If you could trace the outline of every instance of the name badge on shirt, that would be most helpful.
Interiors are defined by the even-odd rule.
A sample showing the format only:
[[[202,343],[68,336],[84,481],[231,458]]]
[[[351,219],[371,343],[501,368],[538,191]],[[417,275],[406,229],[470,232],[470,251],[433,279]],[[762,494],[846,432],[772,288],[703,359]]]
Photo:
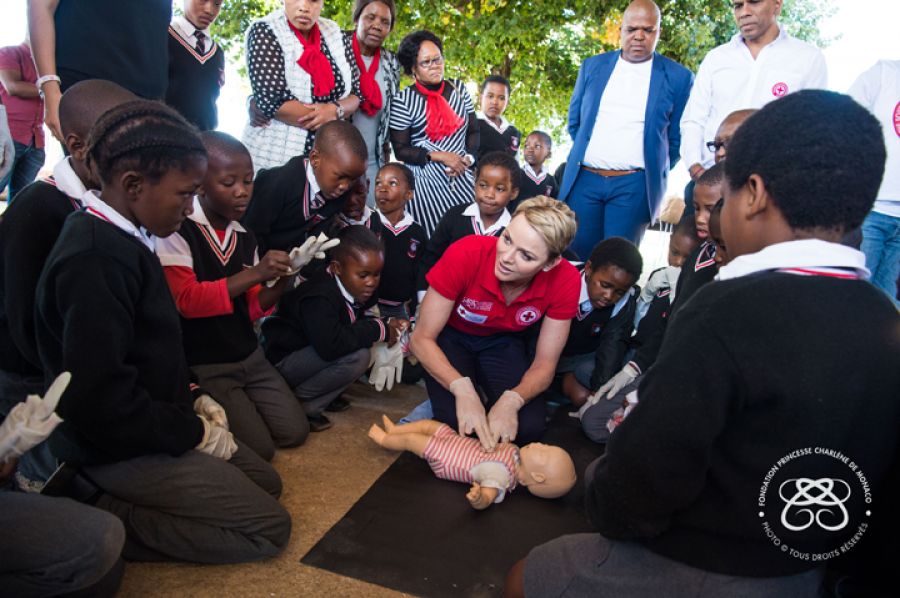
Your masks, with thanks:
[[[457,308],[456,312],[459,317],[469,322],[476,324],[484,324],[489,315],[473,313],[461,304]]]

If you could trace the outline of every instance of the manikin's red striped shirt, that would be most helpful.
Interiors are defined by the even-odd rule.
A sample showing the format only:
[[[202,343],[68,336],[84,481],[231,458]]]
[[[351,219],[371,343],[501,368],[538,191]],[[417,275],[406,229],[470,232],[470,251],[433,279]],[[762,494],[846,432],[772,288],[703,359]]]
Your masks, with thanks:
[[[517,458],[518,450],[516,446],[504,443],[491,453],[485,452],[479,441],[474,438],[460,436],[445,424],[440,426],[428,443],[423,455],[438,478],[471,484],[474,480],[469,470],[479,464],[486,462],[501,462],[509,472],[511,484],[507,490],[512,490],[516,484]]]

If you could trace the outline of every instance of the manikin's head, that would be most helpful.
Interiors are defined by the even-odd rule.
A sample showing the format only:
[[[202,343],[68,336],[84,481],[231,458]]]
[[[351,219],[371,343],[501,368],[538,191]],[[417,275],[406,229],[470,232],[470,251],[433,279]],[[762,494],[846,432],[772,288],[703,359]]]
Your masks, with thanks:
[[[577,480],[574,463],[568,453],[562,448],[535,442],[522,447],[519,452],[520,464],[516,475],[518,484],[527,488],[530,493],[541,498],[558,498],[568,493],[575,484]]]

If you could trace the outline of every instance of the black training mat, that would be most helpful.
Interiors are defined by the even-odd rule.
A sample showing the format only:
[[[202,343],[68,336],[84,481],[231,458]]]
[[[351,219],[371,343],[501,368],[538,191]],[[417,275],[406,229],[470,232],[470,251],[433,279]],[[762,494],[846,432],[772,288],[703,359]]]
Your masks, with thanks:
[[[568,417],[562,407],[555,416],[543,441],[561,446],[571,453],[579,476],[578,483],[567,496],[554,500],[538,499],[519,487],[502,502],[482,511],[472,510],[465,497],[467,484],[436,479],[424,460],[411,453],[401,455],[337,524],[301,559],[302,563],[407,593],[429,597],[458,596],[476,597],[499,596],[508,569],[535,546],[565,534],[592,531],[583,509],[584,492],[583,475],[586,466],[602,452],[602,447],[591,442],[581,433],[578,420]],[[385,450],[372,443],[372,450]]]

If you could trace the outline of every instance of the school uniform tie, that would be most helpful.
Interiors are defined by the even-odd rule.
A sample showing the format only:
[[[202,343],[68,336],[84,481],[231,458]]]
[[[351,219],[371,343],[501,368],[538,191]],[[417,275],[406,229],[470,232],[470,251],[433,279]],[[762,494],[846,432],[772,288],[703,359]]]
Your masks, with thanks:
[[[202,55],[205,54],[206,47],[205,42],[206,35],[199,29],[195,31],[194,35],[197,41],[196,42],[195,48],[198,54]]]
[[[317,210],[324,206],[325,202],[325,197],[320,193],[322,192],[317,192],[314,196],[310,202],[310,206],[313,210]]]

